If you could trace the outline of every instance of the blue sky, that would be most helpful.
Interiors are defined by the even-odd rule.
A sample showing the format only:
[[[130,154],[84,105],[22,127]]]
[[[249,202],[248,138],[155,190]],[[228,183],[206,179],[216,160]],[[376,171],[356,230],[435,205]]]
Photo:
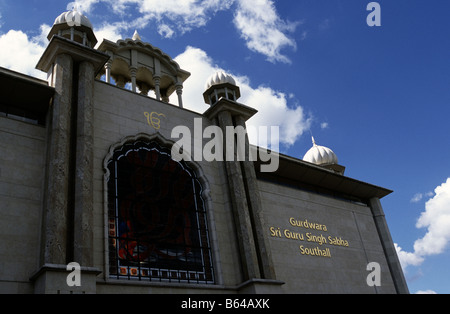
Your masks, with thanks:
[[[260,110],[259,117],[249,122],[258,125],[280,125],[281,151],[301,159],[311,146],[311,131],[318,144],[332,148],[346,169],[346,176],[395,190],[382,201],[393,239],[397,245],[411,293],[422,291],[450,293],[448,264],[450,260],[450,161],[450,21],[448,17],[450,2],[443,0],[414,0],[378,1],[381,8],[381,27],[369,27],[366,22],[368,1],[320,0],[259,0],[255,1],[239,0],[79,0],[80,8],[93,23],[99,42],[104,37],[111,40],[131,37],[136,28],[143,40],[161,49],[177,60],[182,67],[193,74],[185,85],[185,105],[193,110],[203,111],[202,91],[207,78],[214,70],[223,69],[237,78],[243,95],[240,101]],[[55,18],[67,8],[69,1],[0,1],[0,66],[41,77],[46,77],[33,69],[46,45],[46,35]]]

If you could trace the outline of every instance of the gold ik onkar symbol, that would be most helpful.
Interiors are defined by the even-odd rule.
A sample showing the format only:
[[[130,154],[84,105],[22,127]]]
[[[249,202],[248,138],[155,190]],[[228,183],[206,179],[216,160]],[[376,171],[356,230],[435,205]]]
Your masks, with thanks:
[[[147,118],[148,124],[154,128],[154,129],[159,130],[161,127],[161,121],[160,117],[166,117],[164,114],[155,112],[150,112],[152,113],[145,112],[144,114]]]

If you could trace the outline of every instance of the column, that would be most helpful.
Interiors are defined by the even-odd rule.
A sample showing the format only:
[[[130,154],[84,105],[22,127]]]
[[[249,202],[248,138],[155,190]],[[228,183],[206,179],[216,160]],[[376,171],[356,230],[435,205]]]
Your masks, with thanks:
[[[133,66],[131,68],[130,66],[130,71],[132,87],[132,91],[136,93],[137,89],[136,90],[137,85],[136,80],[137,68]]]
[[[83,33],[83,44],[84,46],[88,46],[87,34],[85,33]]]
[[[160,87],[161,78],[158,76],[154,76],[155,88],[156,99],[159,101],[161,100],[161,96]]]
[[[51,119],[49,126],[49,137],[47,178],[46,180],[44,204],[44,243],[42,264],[66,264],[67,250],[68,222],[69,186],[70,172],[70,150],[72,102],[73,60],[69,55],[61,54],[56,57],[53,69],[55,88],[55,94],[52,108]]]
[[[93,94],[95,70],[103,67],[108,60],[108,56],[93,49],[85,49],[81,52],[73,42],[54,37],[37,66],[40,70],[47,72],[53,68],[55,93],[49,114],[47,164],[44,186],[44,194],[42,228],[42,254],[39,267],[30,278],[36,293],[96,293],[96,279],[101,270],[93,268],[93,198]],[[70,262],[76,262],[81,265],[82,287],[69,287],[66,281],[68,273],[66,269]]]
[[[262,206],[254,164],[251,160],[250,155],[250,146],[247,133],[245,139],[245,145],[244,149],[245,155],[245,160],[241,162],[244,184],[245,184],[250,214],[252,218],[254,230],[253,229],[260,266],[262,277],[265,279],[275,279],[275,274],[269,242],[266,236],[268,228],[267,228],[262,211]],[[241,116],[236,116],[235,118],[236,126],[241,126],[246,129],[245,119]]]
[[[379,236],[384,250],[395,287],[398,293],[403,294],[409,294],[409,290],[407,286],[403,271],[400,264],[396,250],[394,246],[388,226],[386,221],[384,212],[382,208],[380,200],[377,198],[373,198],[369,200],[369,205],[371,209]]]
[[[181,108],[183,108],[183,102],[182,98],[183,86],[181,85],[177,85],[176,88],[176,92],[178,96],[178,101],[180,109]]]
[[[105,71],[106,81],[107,83],[111,83],[111,71],[112,65],[112,61],[111,59],[106,63],[105,67]]]
[[[93,188],[94,156],[93,147],[94,143],[93,130],[93,117],[94,111],[93,107],[94,71],[94,67],[92,63],[86,61],[79,64],[78,91],[77,118],[76,151],[76,168],[74,188],[74,219],[73,223],[74,237],[73,251],[74,261],[85,267],[90,267],[94,265],[93,254]]]
[[[237,162],[237,150],[234,148],[234,161],[225,161],[225,165],[230,189],[231,189],[230,193],[237,232],[237,237],[239,240],[239,245],[242,267],[245,280],[260,278],[260,271],[259,266],[252,229],[251,216],[250,218],[245,188],[243,181],[243,176],[239,162]],[[218,120],[219,124],[225,135],[227,126],[233,126],[232,115],[227,111],[223,111],[218,114]],[[226,151],[231,148],[224,146],[224,154],[226,157]],[[226,139],[222,142],[226,144]]]

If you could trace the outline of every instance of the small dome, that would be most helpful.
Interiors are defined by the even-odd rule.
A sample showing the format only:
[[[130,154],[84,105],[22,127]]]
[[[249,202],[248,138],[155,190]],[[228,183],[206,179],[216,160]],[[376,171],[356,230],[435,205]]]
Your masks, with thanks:
[[[338,159],[335,153],[329,148],[322,146],[317,145],[313,137],[313,146],[305,155],[303,159],[305,161],[318,165],[323,165],[338,164]]]
[[[53,25],[66,24],[70,26],[85,26],[91,29],[93,29],[92,23],[91,23],[87,17],[78,11],[77,11],[75,7],[72,11],[68,11],[63,13],[56,18],[55,21]]]
[[[80,12],[75,8],[71,11],[68,11],[61,14],[56,18],[54,23],[47,37],[50,41],[54,35],[57,35],[71,40],[92,48],[96,45],[97,41],[94,33],[92,24],[87,17]]]
[[[207,90],[211,87],[215,85],[217,85],[227,83],[234,85],[236,85],[236,82],[232,76],[228,74],[223,71],[218,71],[210,77],[207,81],[205,86],[205,90]]]

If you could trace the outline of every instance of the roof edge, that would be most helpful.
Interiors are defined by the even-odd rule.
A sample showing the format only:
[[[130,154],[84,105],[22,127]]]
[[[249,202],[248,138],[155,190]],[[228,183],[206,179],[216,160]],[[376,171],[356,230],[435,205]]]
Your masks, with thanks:
[[[269,152],[269,154],[276,154],[279,158],[279,165],[278,170],[270,174],[265,174],[260,171],[260,165],[264,163],[260,160],[255,161],[255,170],[259,176],[286,179],[291,182],[296,182],[323,189],[331,192],[358,198],[365,201],[375,197],[380,199],[385,197],[392,193],[392,190],[339,174],[330,169],[325,168],[284,154],[273,152]],[[251,149],[258,149],[260,148],[251,144]]]

